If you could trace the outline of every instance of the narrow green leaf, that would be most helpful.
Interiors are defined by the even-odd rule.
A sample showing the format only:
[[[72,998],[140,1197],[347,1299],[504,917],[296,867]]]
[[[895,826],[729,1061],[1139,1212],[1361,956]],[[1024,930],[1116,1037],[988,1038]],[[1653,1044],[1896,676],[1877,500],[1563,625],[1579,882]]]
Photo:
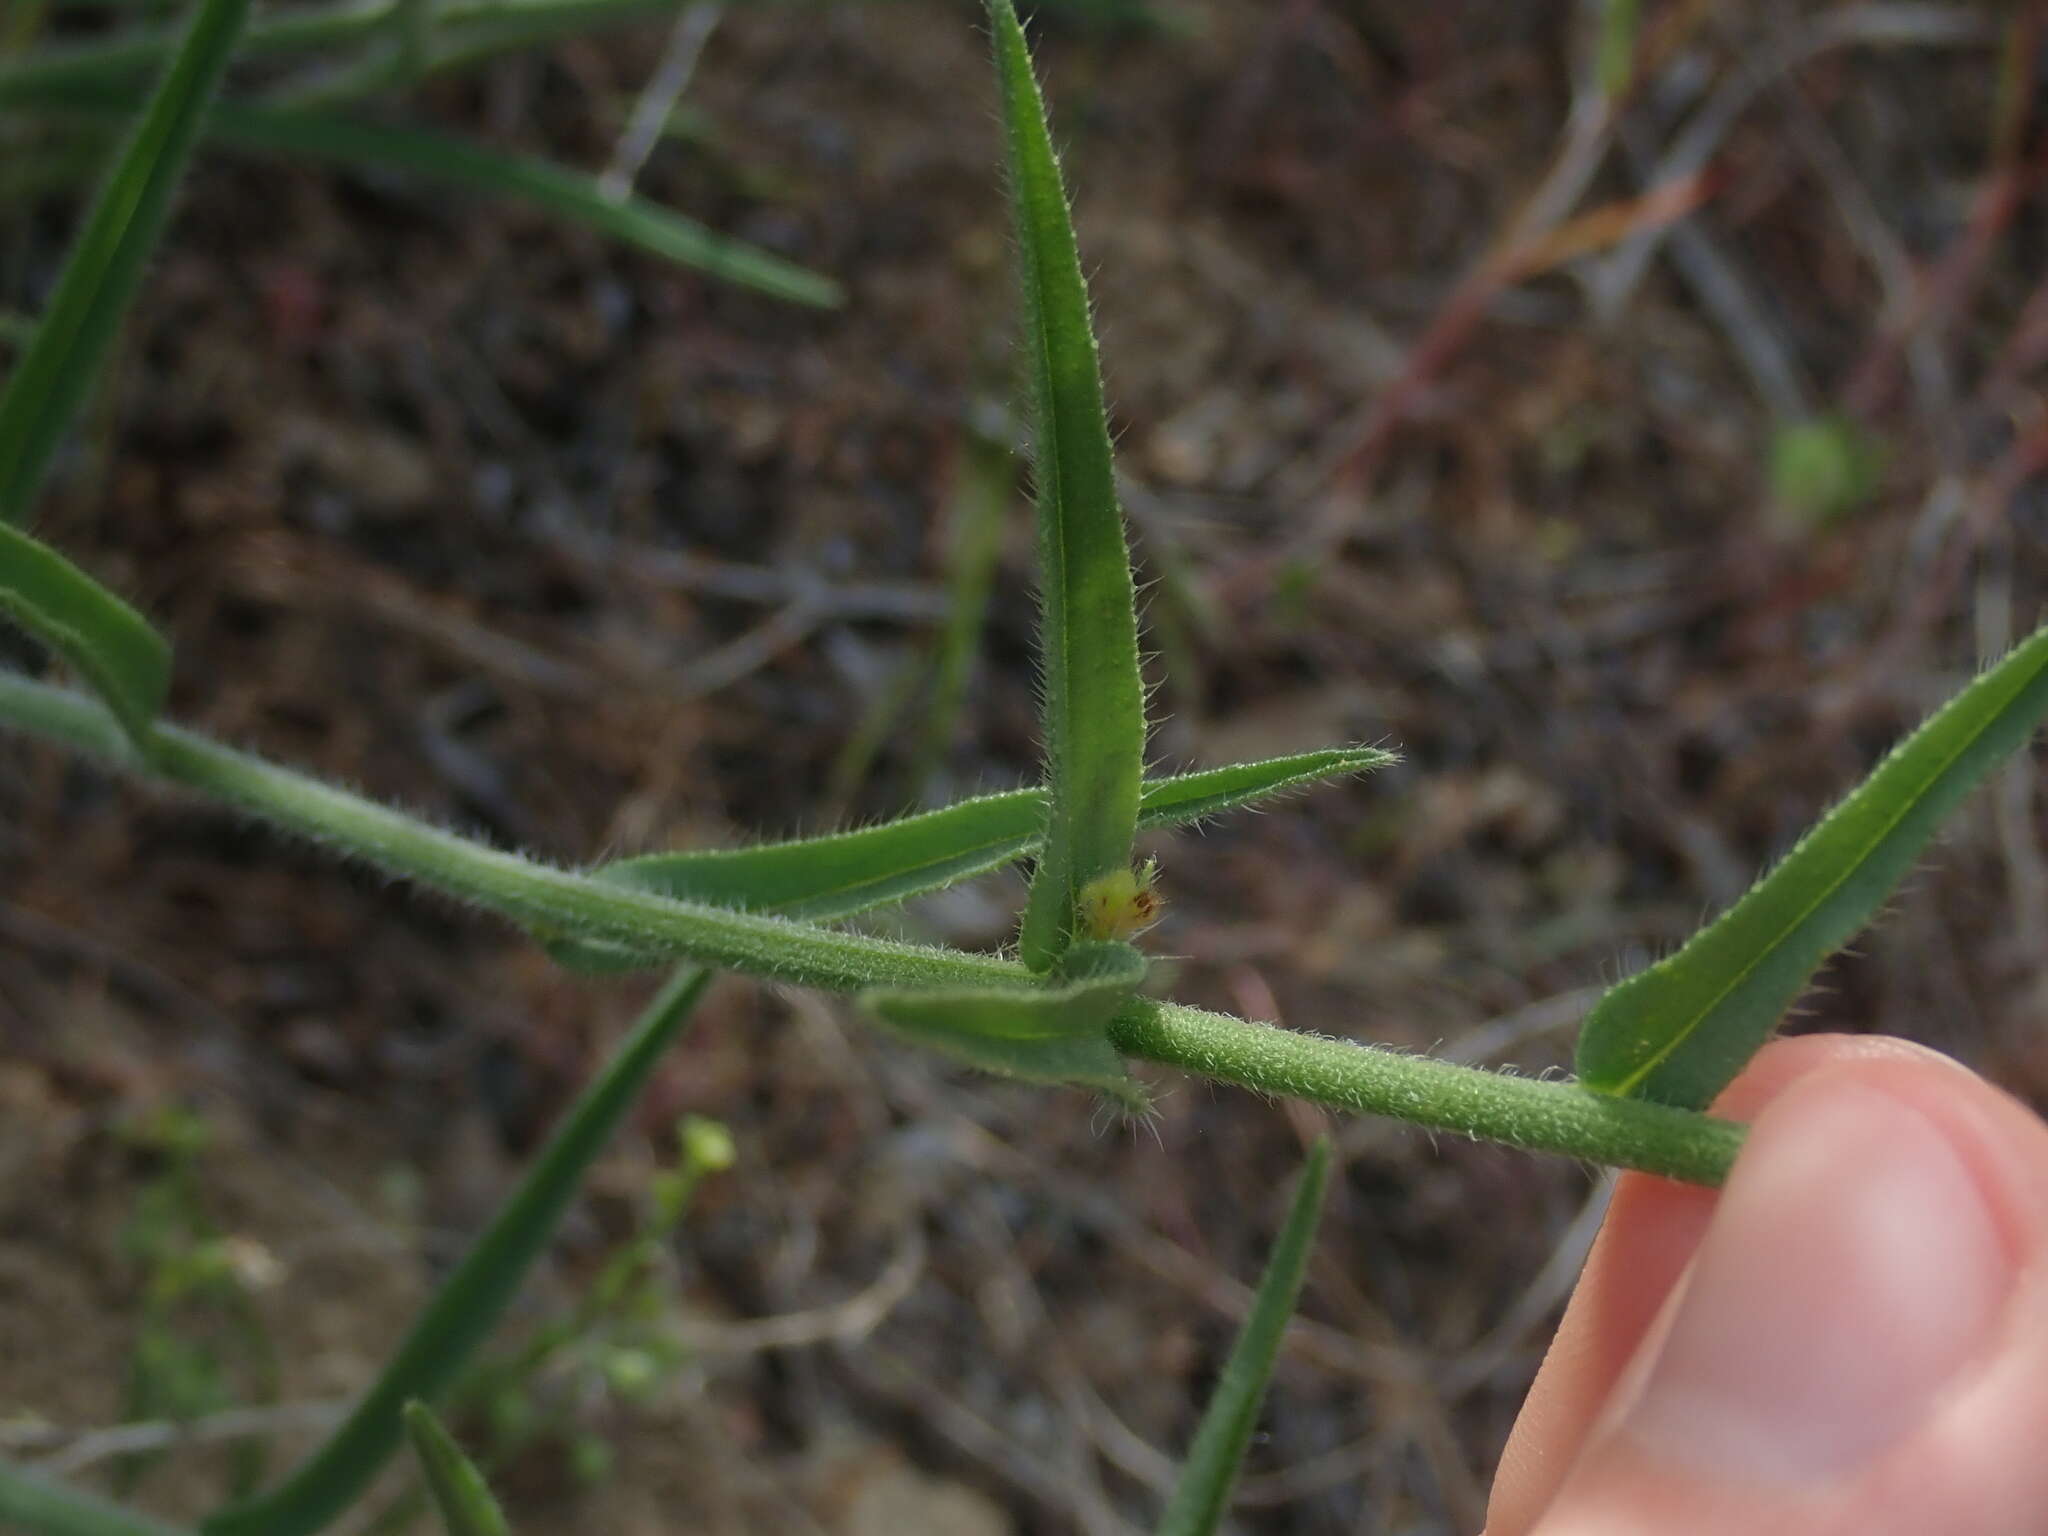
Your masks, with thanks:
[[[0,394],[0,521],[18,521],[40,486],[61,436],[99,371],[139,281],[145,259],[154,248],[210,98],[233,51],[248,8],[248,0],[199,0],[192,22],[81,229],[31,341]]]
[[[1035,849],[1044,828],[1046,792],[1029,789],[979,797],[936,810],[849,832],[734,849],[656,854],[616,861],[593,872],[600,879],[678,899],[818,921],[835,920],[908,899],[999,867]],[[1391,755],[1372,747],[1331,749],[1151,780],[1144,784],[1138,825],[1145,829],[1182,825],[1310,783],[1372,770],[1393,760]],[[614,972],[659,963],[613,945],[557,936],[549,941],[549,951],[561,964],[590,973]]]
[[[709,972],[685,967],[676,971],[641,1016],[605,1070],[583,1090],[520,1183],[433,1297],[345,1423],[277,1488],[214,1516],[203,1527],[204,1536],[304,1536],[325,1526],[351,1504],[395,1452],[401,1437],[401,1412],[407,1401],[437,1397],[491,1332],[535,1259],[543,1252],[590,1163],[608,1140],[707,985]]]
[[[487,194],[518,199],[631,246],[730,283],[799,305],[828,308],[840,305],[845,297],[839,283],[747,243],[718,233],[663,206],[637,196],[613,197],[601,191],[596,178],[537,159],[502,154],[426,132],[358,121],[332,113],[298,112],[223,104],[214,113],[209,129],[223,142],[264,154],[280,153],[406,171]]]
[[[1159,1529],[1160,1536],[1209,1536],[1220,1524],[1252,1436],[1285,1330],[1297,1302],[1318,1224],[1331,1151],[1327,1138],[1319,1138],[1311,1148],[1286,1222],[1278,1238],[1244,1326],[1210,1400]]]
[[[863,1006],[881,1023],[914,1042],[941,1051],[984,1071],[1034,1082],[1091,1087],[1137,1109],[1145,1099],[1106,1036],[1108,1022],[1143,982],[1147,963],[1139,950],[1120,942],[1075,941],[1061,955],[1054,979],[1035,989],[948,989],[872,992],[862,997]]]
[[[721,234],[643,197],[607,195],[594,177],[530,157],[504,154],[423,130],[360,121],[337,112],[221,102],[206,117],[209,139],[249,154],[294,156],[346,165],[408,173],[482,194],[522,201],[632,247],[720,279],[786,301],[814,307],[835,307],[844,301],[838,283],[755,246]],[[100,87],[77,87],[51,96],[51,103],[97,114],[119,110],[121,97]]]
[[[136,611],[45,544],[0,521],[0,609],[59,652],[91,683],[138,748],[145,748],[149,726],[161,709],[169,686],[170,647]]]
[[[1576,1054],[1579,1076],[1591,1088],[1691,1108],[1705,1107],[1761,1046],[1822,961],[1868,922],[1955,805],[2002,758],[2024,744],[2048,711],[2048,628],[2042,628],[1968,686],[1899,745],[1850,796],[1826,816],[1746,895],[1673,955],[1608,991],[1585,1020]]]
[[[403,1407],[403,1423],[448,1536],[510,1536],[510,1530],[485,1478],[425,1403],[413,1399]]]
[[[1134,589],[1122,516],[1117,500],[1100,373],[1074,231],[1028,49],[1011,0],[988,0],[1006,133],[1032,399],[1041,587],[1040,643],[1049,806],[1045,836],[1021,931],[1021,956],[1032,970],[1046,970],[1072,934],[1077,894],[1088,881],[1128,864],[1137,816],[1146,731],[1137,643]]]
[[[93,1495],[47,1479],[34,1473],[0,1462],[0,1530],[24,1532],[28,1536],[187,1536],[180,1530]]]
[[[1184,825],[1323,781],[1371,772],[1399,761],[1395,753],[1368,746],[1348,746],[1322,749],[1149,780],[1143,783],[1139,824],[1141,829]]]

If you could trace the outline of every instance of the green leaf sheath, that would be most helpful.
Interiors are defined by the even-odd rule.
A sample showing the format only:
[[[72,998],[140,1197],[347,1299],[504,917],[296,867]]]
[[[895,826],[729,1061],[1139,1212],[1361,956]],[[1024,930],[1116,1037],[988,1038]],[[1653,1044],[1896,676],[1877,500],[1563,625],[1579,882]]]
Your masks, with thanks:
[[[580,1094],[522,1180],[426,1306],[379,1376],[342,1426],[278,1487],[205,1522],[205,1536],[304,1536],[325,1526],[352,1503],[395,1452],[401,1437],[401,1413],[408,1401],[434,1398],[450,1384],[493,1329],[533,1263],[544,1250],[590,1164],[610,1138],[665,1051],[676,1038],[709,980],[706,972],[685,967],[675,973],[640,1017],[611,1062]]]
[[[403,1423],[447,1536],[510,1536],[509,1527],[482,1474],[425,1404],[415,1400],[404,1405]]]
[[[1298,1300],[1319,1221],[1330,1156],[1328,1138],[1319,1138],[1310,1149],[1288,1216],[1271,1255],[1250,1312],[1214,1390],[1159,1528],[1160,1536],[1211,1536],[1221,1523],[1254,1429],[1286,1328]]]
[[[656,854],[618,861],[595,870],[595,878],[681,900],[815,921],[840,919],[929,892],[1006,864],[1036,848],[1044,826],[1045,792],[1029,789],[990,795],[855,831],[733,849]],[[1372,770],[1393,759],[1374,748],[1357,747],[1314,752],[1151,780],[1142,785],[1140,828],[1177,827],[1302,786]],[[615,946],[559,938],[549,941],[550,954],[571,968],[603,973],[660,963]]]
[[[1035,989],[952,989],[872,992],[862,998],[863,1006],[882,1024],[907,1038],[989,1072],[1035,1082],[1089,1087],[1113,1096],[1135,1110],[1146,1102],[1104,1034],[1109,1021],[1142,982],[1147,968],[1143,955],[1127,943],[1076,941],[1060,956],[1057,978]]]
[[[1144,694],[1138,659],[1134,588],[1122,517],[1117,501],[1099,366],[1075,237],[1027,45],[1010,0],[989,0],[1007,146],[1031,390],[1040,559],[1043,734],[1050,799],[1042,848],[1022,927],[1021,956],[1034,971],[1047,970],[1072,931],[1077,893],[1090,879],[1128,865],[1136,824],[1145,739]]]
[[[1675,954],[1609,990],[1584,1022],[1576,1062],[1582,1082],[1601,1091],[1690,1108],[1706,1106],[1762,1045],[1823,960],[1870,921],[1957,802],[2004,757],[2024,744],[2048,711],[2048,627],[2023,642],[1927,720],[1880,764],[1867,780],[1812,829],[1757,885]]]
[[[80,1490],[45,1479],[41,1475],[0,1463],[0,1531],[17,1531],[29,1536],[188,1536],[185,1532]]]
[[[190,25],[87,216],[29,344],[0,393],[0,521],[19,521],[39,488],[61,437],[101,368],[167,216],[171,198],[198,135],[206,107],[233,52],[248,9],[248,0],[200,0]]]
[[[134,609],[39,541],[4,523],[0,523],[0,609],[64,656],[90,682],[137,746],[145,746],[150,725],[164,704],[170,675],[170,647]]]

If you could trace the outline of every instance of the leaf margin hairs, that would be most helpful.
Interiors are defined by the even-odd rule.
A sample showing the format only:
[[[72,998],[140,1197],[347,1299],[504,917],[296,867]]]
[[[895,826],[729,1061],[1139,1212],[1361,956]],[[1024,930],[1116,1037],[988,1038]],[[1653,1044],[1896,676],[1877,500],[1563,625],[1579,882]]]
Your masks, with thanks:
[[[591,871],[595,877],[668,897],[767,912],[813,922],[835,922],[991,871],[1032,852],[1042,831],[1046,791],[1032,787],[975,797],[863,828],[729,849],[646,854],[613,861]],[[1370,772],[1399,760],[1381,748],[1357,745],[1201,769],[1146,780],[1141,787],[1140,830],[1187,826],[1236,808],[1331,780]],[[553,933],[542,938],[556,962],[586,974],[608,974],[661,963],[616,945]],[[866,878],[832,883],[832,872],[856,863],[865,849],[871,861]],[[915,859],[890,849],[897,842],[923,845]]]
[[[2048,713],[2048,625],[2041,626],[1903,737],[1861,783],[1815,824],[1748,892],[1664,959],[1607,990],[1582,1023],[1575,1058],[1580,1081],[1592,1090],[1688,1108],[1704,1108],[1762,1046],[1825,959],[1869,923],[1954,807],[1997,762],[2026,743]]]
[[[1146,738],[1145,693],[1139,662],[1135,589],[1122,513],[1118,502],[1098,354],[1070,211],[1028,45],[1011,0],[986,0],[1001,98],[1029,372],[1039,552],[1041,722],[1049,799],[1044,837],[1019,936],[1020,956],[1032,971],[1046,972],[1071,936],[1078,893],[1087,882],[1127,864],[1136,826]]]

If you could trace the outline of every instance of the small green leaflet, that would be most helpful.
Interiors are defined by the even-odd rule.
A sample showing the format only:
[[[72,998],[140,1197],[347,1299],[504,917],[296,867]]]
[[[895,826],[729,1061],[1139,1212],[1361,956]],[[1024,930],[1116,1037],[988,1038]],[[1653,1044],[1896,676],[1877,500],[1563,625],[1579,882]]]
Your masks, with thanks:
[[[1046,971],[1072,934],[1078,893],[1090,880],[1128,865],[1136,827],[1146,730],[1130,560],[1114,486],[1113,460],[1087,295],[1066,199],[1026,41],[1010,0],[988,0],[1008,154],[1031,393],[1041,581],[1040,655],[1048,805],[1043,843],[1020,934],[1021,957],[1032,970]]]
[[[404,1407],[405,1428],[447,1536],[510,1536],[509,1527],[483,1476],[428,1407],[416,1399]]]
[[[844,833],[733,849],[656,854],[617,861],[594,872],[599,878],[670,897],[823,922],[895,903],[1002,866],[1033,851],[1044,828],[1045,791],[1026,789],[969,799],[938,810]],[[1315,782],[1369,771],[1392,761],[1392,755],[1368,746],[1317,751],[1150,780],[1142,788],[1140,828],[1178,826]],[[588,973],[608,973],[663,963],[611,944],[557,936],[548,940],[550,955],[567,967]]]
[[[1288,1321],[1295,1309],[1318,1225],[1329,1165],[1330,1145],[1326,1136],[1312,1144],[1288,1217],[1269,1260],[1251,1310],[1209,1402],[1159,1530],[1159,1536],[1210,1536],[1220,1525],[1253,1432]]]
[[[2004,757],[2024,744],[2048,712],[2048,628],[2042,628],[1951,700],[1894,750],[1854,792],[1823,819],[1746,895],[1673,955],[1608,991],[1584,1021],[1576,1056],[1580,1079],[1593,1089],[1689,1108],[1705,1108],[1760,1048],[1824,959],[1865,926],[1960,799]]]
[[[0,609],[64,656],[99,694],[138,749],[147,751],[149,727],[163,706],[169,683],[171,653],[169,645],[136,611],[45,544],[0,521]]]
[[[1138,1111],[1147,1101],[1105,1035],[1110,1020],[1142,983],[1147,965],[1141,952],[1121,942],[1075,941],[1063,951],[1052,978],[1039,987],[870,992],[862,997],[862,1006],[882,1024],[915,1043],[941,1051],[982,1070],[1032,1082],[1090,1087]]]

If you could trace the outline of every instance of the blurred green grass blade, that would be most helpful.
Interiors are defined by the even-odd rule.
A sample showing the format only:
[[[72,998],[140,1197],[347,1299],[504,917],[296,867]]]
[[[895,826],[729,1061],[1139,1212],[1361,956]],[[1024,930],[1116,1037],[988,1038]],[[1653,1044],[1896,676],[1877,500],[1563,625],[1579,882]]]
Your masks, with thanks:
[[[337,112],[222,102],[207,117],[208,138],[245,153],[304,157],[344,165],[407,173],[483,195],[515,199],[651,254],[769,296],[810,307],[834,307],[843,302],[843,289],[834,281],[750,244],[723,235],[643,197],[609,197],[594,177],[530,157],[504,154],[423,130],[360,121]],[[53,96],[50,103],[98,114],[121,110],[119,93],[81,87]]]
[[[742,287],[800,305],[829,308],[843,303],[843,291],[835,281],[745,242],[721,234],[645,198],[605,195],[594,177],[530,157],[506,155],[424,131],[363,122],[332,113],[275,109],[224,103],[215,109],[209,129],[220,141],[263,154],[279,153],[408,172],[485,194],[513,198],[657,256]]]
[[[507,49],[671,13],[676,0],[449,0],[439,8],[435,68],[467,62]],[[132,85],[134,77],[155,67],[177,44],[177,28],[146,24],[124,27],[108,35],[47,45],[12,59],[0,59],[0,105],[33,102],[82,86]],[[340,4],[297,6],[268,12],[247,26],[241,50],[246,55],[335,51],[375,39],[391,27],[394,8],[406,0],[344,0]]]
[[[820,922],[837,920],[938,889],[1002,866],[1032,851],[1044,831],[1045,791],[1027,789],[969,799],[944,808],[844,833],[733,849],[656,854],[621,860],[594,871],[599,878],[669,897]],[[1373,748],[1355,747],[1319,751],[1152,780],[1143,785],[1138,825],[1144,829],[1182,825],[1315,782],[1365,772],[1391,761],[1391,755]],[[611,945],[558,936],[547,941],[551,955],[569,968],[602,974],[657,963]]]
[[[210,1518],[203,1527],[204,1536],[305,1536],[324,1527],[352,1503],[399,1447],[403,1406],[413,1399],[432,1399],[449,1385],[495,1326],[534,1261],[544,1251],[590,1163],[610,1138],[663,1053],[672,1044],[706,985],[710,973],[686,966],[676,971],[636,1022],[611,1062],[579,1095],[522,1180],[429,1302],[367,1393],[338,1430],[277,1488]]]
[[[947,755],[960,721],[980,647],[1005,524],[1015,489],[1015,459],[1008,444],[970,431],[960,450],[958,482],[950,501],[947,615],[937,640],[929,709],[920,729],[909,777],[912,793],[922,798]]]
[[[447,1536],[510,1536],[509,1527],[481,1472],[470,1460],[425,1403],[413,1399],[403,1407],[404,1426]]]
[[[1061,955],[1056,977],[1035,990],[951,989],[870,992],[861,999],[865,1009],[886,1027],[914,1042],[991,1073],[1041,1083],[1090,1087],[1113,1097],[1134,1109],[1143,1109],[1145,1099],[1105,1034],[1110,1020],[1141,984],[1147,969],[1143,955],[1130,945],[1116,942],[1077,941]]]
[[[1316,1234],[1327,1177],[1330,1152],[1328,1138],[1319,1138],[1311,1148],[1287,1219],[1270,1258],[1250,1312],[1210,1400],[1159,1529],[1160,1536],[1208,1536],[1220,1526],[1252,1435],[1288,1321],[1294,1311]]]
[[[16,528],[0,522],[0,609],[60,653],[94,688],[138,747],[146,749],[149,727],[161,709],[168,689],[171,653],[168,644],[133,608],[91,579],[57,552]]]
[[[1954,806],[1996,763],[2026,742],[2048,711],[2048,628],[2042,628],[1968,686],[1893,750],[1858,789],[1826,816],[1748,893],[1673,955],[1608,991],[1584,1021],[1577,1052],[1577,1070],[1586,1087],[1687,1108],[1704,1108],[1761,1046],[1824,959],[1868,923]]]
[[[185,1532],[90,1494],[46,1479],[37,1474],[0,1462],[0,1531],[18,1531],[27,1536],[186,1536]]]
[[[1640,0],[1595,0],[1599,12],[1595,68],[1596,80],[1604,96],[1615,98],[1626,92],[1633,78],[1640,22]]]
[[[1041,588],[1040,656],[1046,774],[1050,797],[1044,840],[1021,931],[1021,958],[1034,970],[1047,970],[1071,933],[1078,891],[1093,878],[1128,865],[1136,823],[1146,730],[1131,567],[1113,476],[1113,459],[1087,294],[1065,196],[1029,51],[1011,0],[988,0],[1006,135],[1024,314],[1024,343],[1031,380]]]
[[[61,436],[96,378],[164,224],[172,196],[198,134],[207,105],[232,54],[248,9],[248,0],[200,0],[191,23],[79,231],[50,300],[0,396],[0,521],[18,521],[39,488]]]

